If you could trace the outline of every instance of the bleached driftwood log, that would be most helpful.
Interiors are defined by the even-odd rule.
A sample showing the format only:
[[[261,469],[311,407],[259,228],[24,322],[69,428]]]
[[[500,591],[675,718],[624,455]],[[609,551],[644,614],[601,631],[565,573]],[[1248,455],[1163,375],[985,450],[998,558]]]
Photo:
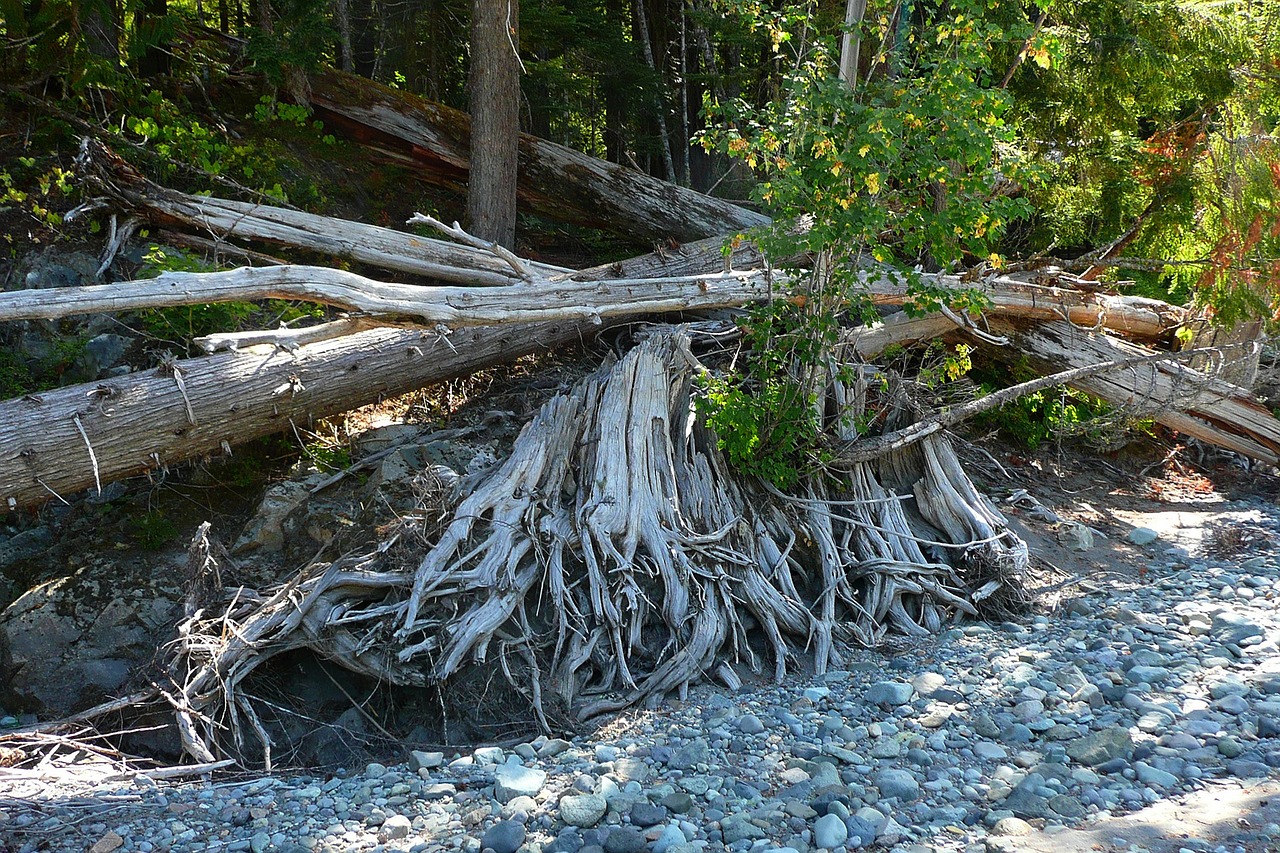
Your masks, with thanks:
[[[127,211],[157,226],[190,231],[217,241],[241,240],[307,250],[392,271],[474,286],[497,286],[515,284],[523,278],[492,252],[448,241],[342,219],[320,216],[286,208],[185,193],[162,187],[142,177],[119,157],[97,141],[85,139],[77,164],[96,192],[103,194]],[[570,271],[557,267],[526,260],[529,271],[544,278]]]
[[[1149,417],[1178,432],[1274,465],[1280,460],[1280,422],[1249,391],[1171,360],[1132,364],[1121,370],[1105,372],[1070,383],[1074,387],[1103,399],[1138,417]],[[1094,334],[1059,321],[1032,326],[1018,336],[1018,350],[1042,366],[1053,365],[1053,369],[1077,367],[1099,362],[1114,362],[1152,354],[1152,350],[1105,335]]]
[[[595,330],[589,323],[549,323],[530,326],[464,329],[447,335],[425,330],[374,329],[301,347],[291,352],[265,348],[173,362],[159,368],[0,402],[0,508],[20,509],[100,484],[144,473],[299,425],[514,359],[522,355],[575,341]]]
[[[1105,329],[1146,339],[1166,338],[1191,319],[1191,311],[1151,298],[1102,293],[1072,288],[1068,282],[1048,278],[1039,281],[1003,275],[970,281],[956,276],[921,274],[921,279],[930,286],[951,290],[977,290],[989,303],[982,313],[1000,317],[1014,317],[1044,321],[1061,320],[1095,330]],[[902,305],[911,299],[905,283],[888,276],[875,276],[868,274],[862,279],[874,303],[885,305]]]
[[[739,306],[769,297],[771,276],[760,270],[663,279],[654,278],[585,282],[563,279],[497,287],[416,286],[382,282],[333,268],[292,265],[237,269],[208,273],[166,272],[154,279],[81,287],[0,292],[0,322],[27,319],[50,319],[101,312],[116,312],[184,305],[269,299],[306,300],[377,315],[414,318],[423,323],[453,327],[575,319],[599,320],[607,317]]]
[[[1003,613],[1027,602],[1019,579],[1028,559],[1025,546],[967,480],[945,440],[935,437],[875,463],[815,477],[791,497],[731,473],[713,435],[696,418],[691,396],[698,364],[679,329],[659,333],[547,403],[521,433],[509,457],[463,495],[441,535],[420,560],[397,565],[385,550],[308,568],[286,586],[241,599],[228,614],[211,612],[184,625],[179,680],[205,749],[228,749],[241,758],[254,721],[238,685],[254,667],[285,650],[304,646],[357,671],[399,684],[445,681],[473,663],[502,669],[540,715],[545,699],[554,694],[580,719],[638,702],[647,696],[678,692],[735,660],[758,671],[765,669],[747,637],[749,615],[764,633],[773,677],[784,678],[795,656],[810,651],[818,673],[839,664],[845,643],[876,644],[891,630],[920,635],[936,632],[957,614]],[[837,388],[833,379],[831,404],[862,406],[867,387]]]

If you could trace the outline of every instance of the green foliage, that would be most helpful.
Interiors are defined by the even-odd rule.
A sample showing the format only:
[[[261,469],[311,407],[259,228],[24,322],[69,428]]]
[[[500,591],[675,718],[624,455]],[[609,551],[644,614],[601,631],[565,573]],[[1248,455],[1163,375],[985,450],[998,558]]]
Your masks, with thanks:
[[[997,430],[1002,438],[1032,450],[1048,440],[1081,435],[1092,444],[1107,445],[1115,432],[1121,432],[1135,425],[1123,420],[1117,420],[1118,413],[1106,402],[1080,391],[1064,387],[1046,389],[1025,395],[976,417],[974,422],[982,428]],[[1033,378],[1034,372],[1019,366],[1010,371],[995,367],[989,367],[973,372],[981,397],[1016,382]]]
[[[56,231],[62,224],[62,215],[53,208],[72,196],[74,176],[72,172],[55,164],[44,170],[39,167],[35,157],[21,156],[16,159],[14,171],[0,171],[0,207],[9,204],[16,204],[42,226]]]
[[[32,372],[26,360],[17,353],[7,348],[0,348],[0,399],[10,399],[34,391],[36,387]]]
[[[293,83],[292,76],[302,72],[315,71],[328,56],[336,35],[326,15],[330,4],[324,0],[271,0],[267,8],[273,19],[269,28],[258,27],[252,31],[246,51],[254,66],[276,86],[288,86]]]
[[[859,276],[871,265],[907,283],[912,312],[934,311],[943,300],[962,311],[982,305],[977,291],[958,294],[924,286],[917,265],[952,267],[971,257],[999,264],[995,249],[1009,223],[1031,212],[1025,200],[991,192],[997,181],[1021,174],[1021,163],[1011,155],[1013,135],[1003,119],[1010,103],[992,84],[987,67],[992,46],[1020,33],[999,22],[999,4],[964,0],[944,4],[918,3],[915,25],[897,32],[887,15],[869,19],[860,34],[878,72],[853,88],[835,76],[838,59],[831,39],[814,38],[807,7],[790,7],[780,13],[753,7],[755,26],[768,33],[773,50],[788,61],[779,96],[758,108],[742,97],[707,105],[722,123],[702,136],[705,147],[742,161],[760,177],[757,196],[776,224],[753,236],[775,262],[804,253],[818,258],[813,274],[784,284],[772,306],[751,315],[744,328],[749,354],[741,375],[709,384],[704,410],[736,465],[780,484],[794,482],[818,449],[822,424],[812,404],[830,368],[825,360],[848,318],[872,318]],[[962,355],[949,372],[962,374]]]
[[[303,452],[316,466],[321,472],[336,472],[350,467],[352,461],[349,447],[343,444],[337,444],[322,440],[318,440],[304,445]]]
[[[141,310],[136,315],[144,331],[153,338],[183,346],[193,338],[220,332],[236,331],[254,324],[267,327],[287,325],[301,319],[320,319],[324,317],[324,309],[314,303],[267,300],[261,304],[239,301]],[[139,273],[139,278],[151,278],[166,272],[207,272],[215,269],[203,260],[184,252],[152,244],[144,256],[144,265]]]
[[[152,509],[131,521],[133,535],[139,546],[145,550],[153,551],[162,549],[176,538],[179,532],[177,525],[160,509]]]
[[[817,446],[822,427],[811,383],[796,376],[797,363],[812,367],[821,356],[824,342],[835,334],[834,326],[821,329],[816,337],[809,334],[810,319],[797,303],[782,300],[752,309],[740,324],[750,355],[741,374],[725,377],[709,374],[702,376],[703,392],[697,402],[701,413],[718,437],[720,447],[739,470],[761,478],[784,490],[792,486],[823,461]]]

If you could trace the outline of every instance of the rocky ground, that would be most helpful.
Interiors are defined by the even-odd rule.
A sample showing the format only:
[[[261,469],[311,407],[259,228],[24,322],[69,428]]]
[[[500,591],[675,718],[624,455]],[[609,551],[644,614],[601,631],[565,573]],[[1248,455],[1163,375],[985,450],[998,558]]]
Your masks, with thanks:
[[[1273,498],[1253,497],[1210,505],[1185,504],[1154,514],[1129,513],[1078,567],[1086,571],[1046,593],[1047,610],[1020,624],[965,624],[929,641],[852,654],[848,670],[777,685],[754,683],[735,693],[708,687],[663,708],[630,712],[573,741],[532,737],[525,743],[450,753],[413,752],[395,766],[373,763],[326,775],[219,776],[200,782],[158,782],[125,773],[107,761],[0,770],[0,849],[7,851],[424,851],[605,853],[888,849],[908,853],[967,851],[1221,851],[1255,853],[1280,849],[1280,612],[1280,508]],[[1050,530],[1037,509],[1021,519],[1030,532]]]

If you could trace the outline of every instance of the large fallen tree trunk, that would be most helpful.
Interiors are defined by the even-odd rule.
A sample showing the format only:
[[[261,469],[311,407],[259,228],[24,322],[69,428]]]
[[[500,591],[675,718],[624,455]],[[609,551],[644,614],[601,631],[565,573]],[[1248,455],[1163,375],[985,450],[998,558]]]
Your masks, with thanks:
[[[741,306],[769,298],[788,275],[760,270],[656,278],[594,279],[600,268],[583,277],[541,276],[521,284],[486,288],[406,285],[382,282],[340,270],[305,266],[276,266],[207,273],[170,272],[153,279],[84,287],[0,292],[0,321],[51,319],[91,313],[275,298],[307,300],[386,317],[412,317],[424,323],[443,323],[453,327],[561,319],[594,318]],[[1062,317],[1153,339],[1165,337],[1186,320],[1187,311],[1155,300],[1038,287],[1000,277],[979,285],[989,303],[984,310],[990,316],[1039,319]],[[870,272],[863,274],[864,284],[878,302],[901,304],[910,299],[905,283]],[[930,283],[947,289],[968,286],[953,276],[932,276]],[[454,278],[466,281],[467,270],[457,270]],[[480,283],[488,283],[487,274],[479,273]],[[953,315],[975,328],[973,321]]]
[[[1123,369],[1091,376],[1069,384],[1107,401],[1138,418],[1148,417],[1178,432],[1274,465],[1280,462],[1280,423],[1249,391],[1172,360],[1132,364]],[[1018,353],[1025,354],[1047,371],[1104,362],[1114,362],[1152,354],[1152,350],[1104,335],[1092,334],[1062,321],[1037,325],[1018,335]]]
[[[1051,321],[1062,320],[1095,330],[1106,329],[1145,339],[1167,339],[1192,318],[1188,310],[1159,300],[1142,297],[1100,293],[1072,288],[1053,281],[1043,283],[1006,276],[970,281],[954,276],[932,276],[925,274],[923,278],[931,285],[946,290],[973,290],[981,294],[990,304],[982,311],[995,316]],[[912,299],[905,284],[891,277],[867,277],[863,280],[873,301],[885,305],[903,305]]]
[[[524,210],[550,219],[598,228],[644,242],[691,241],[716,235],[729,234],[768,224],[768,217],[739,206],[689,190],[530,135],[521,134],[517,196]],[[464,113],[351,74],[327,70],[311,79],[311,103],[316,115],[328,125],[392,160],[417,168],[418,176],[456,191],[464,191],[469,173],[470,117]]]
[[[353,261],[393,271],[475,286],[507,285],[524,280],[520,273],[491,251],[348,220],[337,219],[269,205],[187,194],[157,185],[137,173],[132,167],[100,143],[87,139],[82,144],[78,165],[95,191],[106,196],[117,205],[159,227],[186,230],[221,241],[252,241],[322,253],[339,260]],[[526,260],[522,263],[530,274],[546,277],[570,271]]]
[[[595,330],[589,323],[552,323],[528,326],[462,330],[446,336],[433,331],[377,329],[297,348],[293,353],[268,349],[176,361],[152,370],[0,402],[0,505],[15,510],[172,464],[325,417],[575,340]]]
[[[50,319],[101,312],[116,312],[184,305],[275,299],[307,300],[371,314],[412,317],[427,325],[442,323],[451,327],[573,319],[599,320],[606,317],[739,306],[769,298],[771,277],[763,271],[658,279],[654,278],[580,282],[568,279],[489,288],[402,285],[377,281],[345,271],[323,267],[290,265],[237,269],[208,273],[166,272],[154,279],[78,287],[0,292],[0,322],[28,319]]]

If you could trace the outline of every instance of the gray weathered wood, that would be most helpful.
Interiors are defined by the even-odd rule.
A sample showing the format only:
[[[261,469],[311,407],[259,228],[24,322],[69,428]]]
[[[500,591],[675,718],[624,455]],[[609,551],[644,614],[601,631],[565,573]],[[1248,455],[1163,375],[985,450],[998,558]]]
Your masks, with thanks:
[[[101,483],[144,473],[262,436],[404,393],[534,352],[578,339],[592,330],[589,323],[551,323],[504,328],[473,328],[444,335],[422,330],[375,329],[286,351],[266,347],[174,362],[172,366],[0,402],[0,507],[15,509],[35,505],[58,495],[65,497],[95,484],[95,471],[88,452],[91,446]],[[181,372],[181,386],[173,372]]]

